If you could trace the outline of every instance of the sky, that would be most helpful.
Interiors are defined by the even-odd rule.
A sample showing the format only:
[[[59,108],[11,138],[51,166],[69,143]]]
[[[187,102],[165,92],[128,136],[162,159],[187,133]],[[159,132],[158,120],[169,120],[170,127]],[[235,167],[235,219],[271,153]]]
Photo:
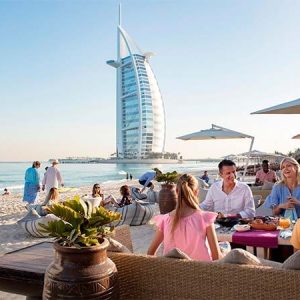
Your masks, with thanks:
[[[254,149],[269,152],[279,151],[285,153],[300,147],[299,140],[291,140],[292,136],[300,133],[299,115],[249,115],[254,111],[295,99],[300,98],[300,1],[294,0],[164,0],[122,0],[122,26],[143,50],[156,53],[149,61],[157,79],[164,100],[167,124],[166,151],[179,152],[186,158],[214,158],[249,151],[250,139],[215,141],[180,141],[176,137],[211,127],[211,123],[254,136]],[[106,157],[115,152],[116,128],[115,103],[116,74],[114,69],[105,64],[108,59],[116,59],[116,44],[119,0],[0,0],[0,102],[1,106],[0,127],[0,161],[44,160],[72,156]]]

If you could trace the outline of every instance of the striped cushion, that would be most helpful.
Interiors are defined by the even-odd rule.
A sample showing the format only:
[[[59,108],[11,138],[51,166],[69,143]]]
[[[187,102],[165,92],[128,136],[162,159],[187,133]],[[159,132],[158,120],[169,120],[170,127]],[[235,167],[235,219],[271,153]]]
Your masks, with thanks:
[[[133,226],[137,226],[146,224],[152,217],[154,213],[155,205],[155,204],[146,203],[142,204],[135,201],[133,203],[120,208],[112,207],[108,208],[111,210],[122,214],[121,220],[119,222],[115,223],[115,226],[121,225],[125,224]]]
[[[42,227],[38,224],[41,223],[46,225],[51,221],[55,220],[59,220],[61,219],[52,214],[48,214],[48,215],[42,217],[37,214],[34,214],[34,212],[32,209],[24,218],[18,221],[18,224],[28,233],[32,236],[35,237],[48,237],[48,233],[44,233]]]
[[[146,200],[147,199],[147,195],[146,194],[142,194],[140,193],[140,189],[136,188],[137,187],[132,187],[131,192],[133,200],[134,199],[142,200]]]

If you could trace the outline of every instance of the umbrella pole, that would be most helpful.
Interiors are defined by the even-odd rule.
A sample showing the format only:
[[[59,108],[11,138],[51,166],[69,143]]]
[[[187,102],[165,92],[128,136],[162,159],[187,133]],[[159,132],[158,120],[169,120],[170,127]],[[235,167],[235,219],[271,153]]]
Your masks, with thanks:
[[[250,155],[253,145],[254,141],[254,137],[252,137],[251,140],[250,148],[248,154],[244,170],[242,178],[242,181],[244,181],[247,170],[247,169],[249,162]]]

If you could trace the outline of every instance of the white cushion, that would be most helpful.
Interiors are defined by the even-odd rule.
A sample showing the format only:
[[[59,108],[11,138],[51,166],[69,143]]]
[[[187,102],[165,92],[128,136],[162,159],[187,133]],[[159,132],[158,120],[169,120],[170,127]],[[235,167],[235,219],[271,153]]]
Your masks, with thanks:
[[[286,259],[282,265],[282,268],[286,269],[299,270],[300,270],[300,252],[299,250],[296,252],[288,258]]]
[[[184,259],[191,260],[191,258],[185,253],[179,249],[177,248],[175,248],[171,250],[167,253],[163,255],[166,257],[173,258]]]
[[[261,265],[261,263],[259,259],[257,257],[250,253],[242,249],[237,248],[232,250],[226,255],[226,256],[215,262],[218,263],[226,263],[237,264],[256,265]]]
[[[107,251],[115,252],[126,253],[132,253],[128,248],[116,240],[111,238],[109,238],[109,241],[110,243],[108,248]]]

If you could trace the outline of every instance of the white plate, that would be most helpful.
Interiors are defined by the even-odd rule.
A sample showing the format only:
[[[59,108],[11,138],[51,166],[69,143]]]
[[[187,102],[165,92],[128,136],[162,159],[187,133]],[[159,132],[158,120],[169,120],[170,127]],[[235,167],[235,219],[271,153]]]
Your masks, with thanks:
[[[244,231],[249,231],[251,227],[249,226],[251,225],[245,224],[236,224],[235,226],[234,224],[234,229],[237,231],[243,232]]]

